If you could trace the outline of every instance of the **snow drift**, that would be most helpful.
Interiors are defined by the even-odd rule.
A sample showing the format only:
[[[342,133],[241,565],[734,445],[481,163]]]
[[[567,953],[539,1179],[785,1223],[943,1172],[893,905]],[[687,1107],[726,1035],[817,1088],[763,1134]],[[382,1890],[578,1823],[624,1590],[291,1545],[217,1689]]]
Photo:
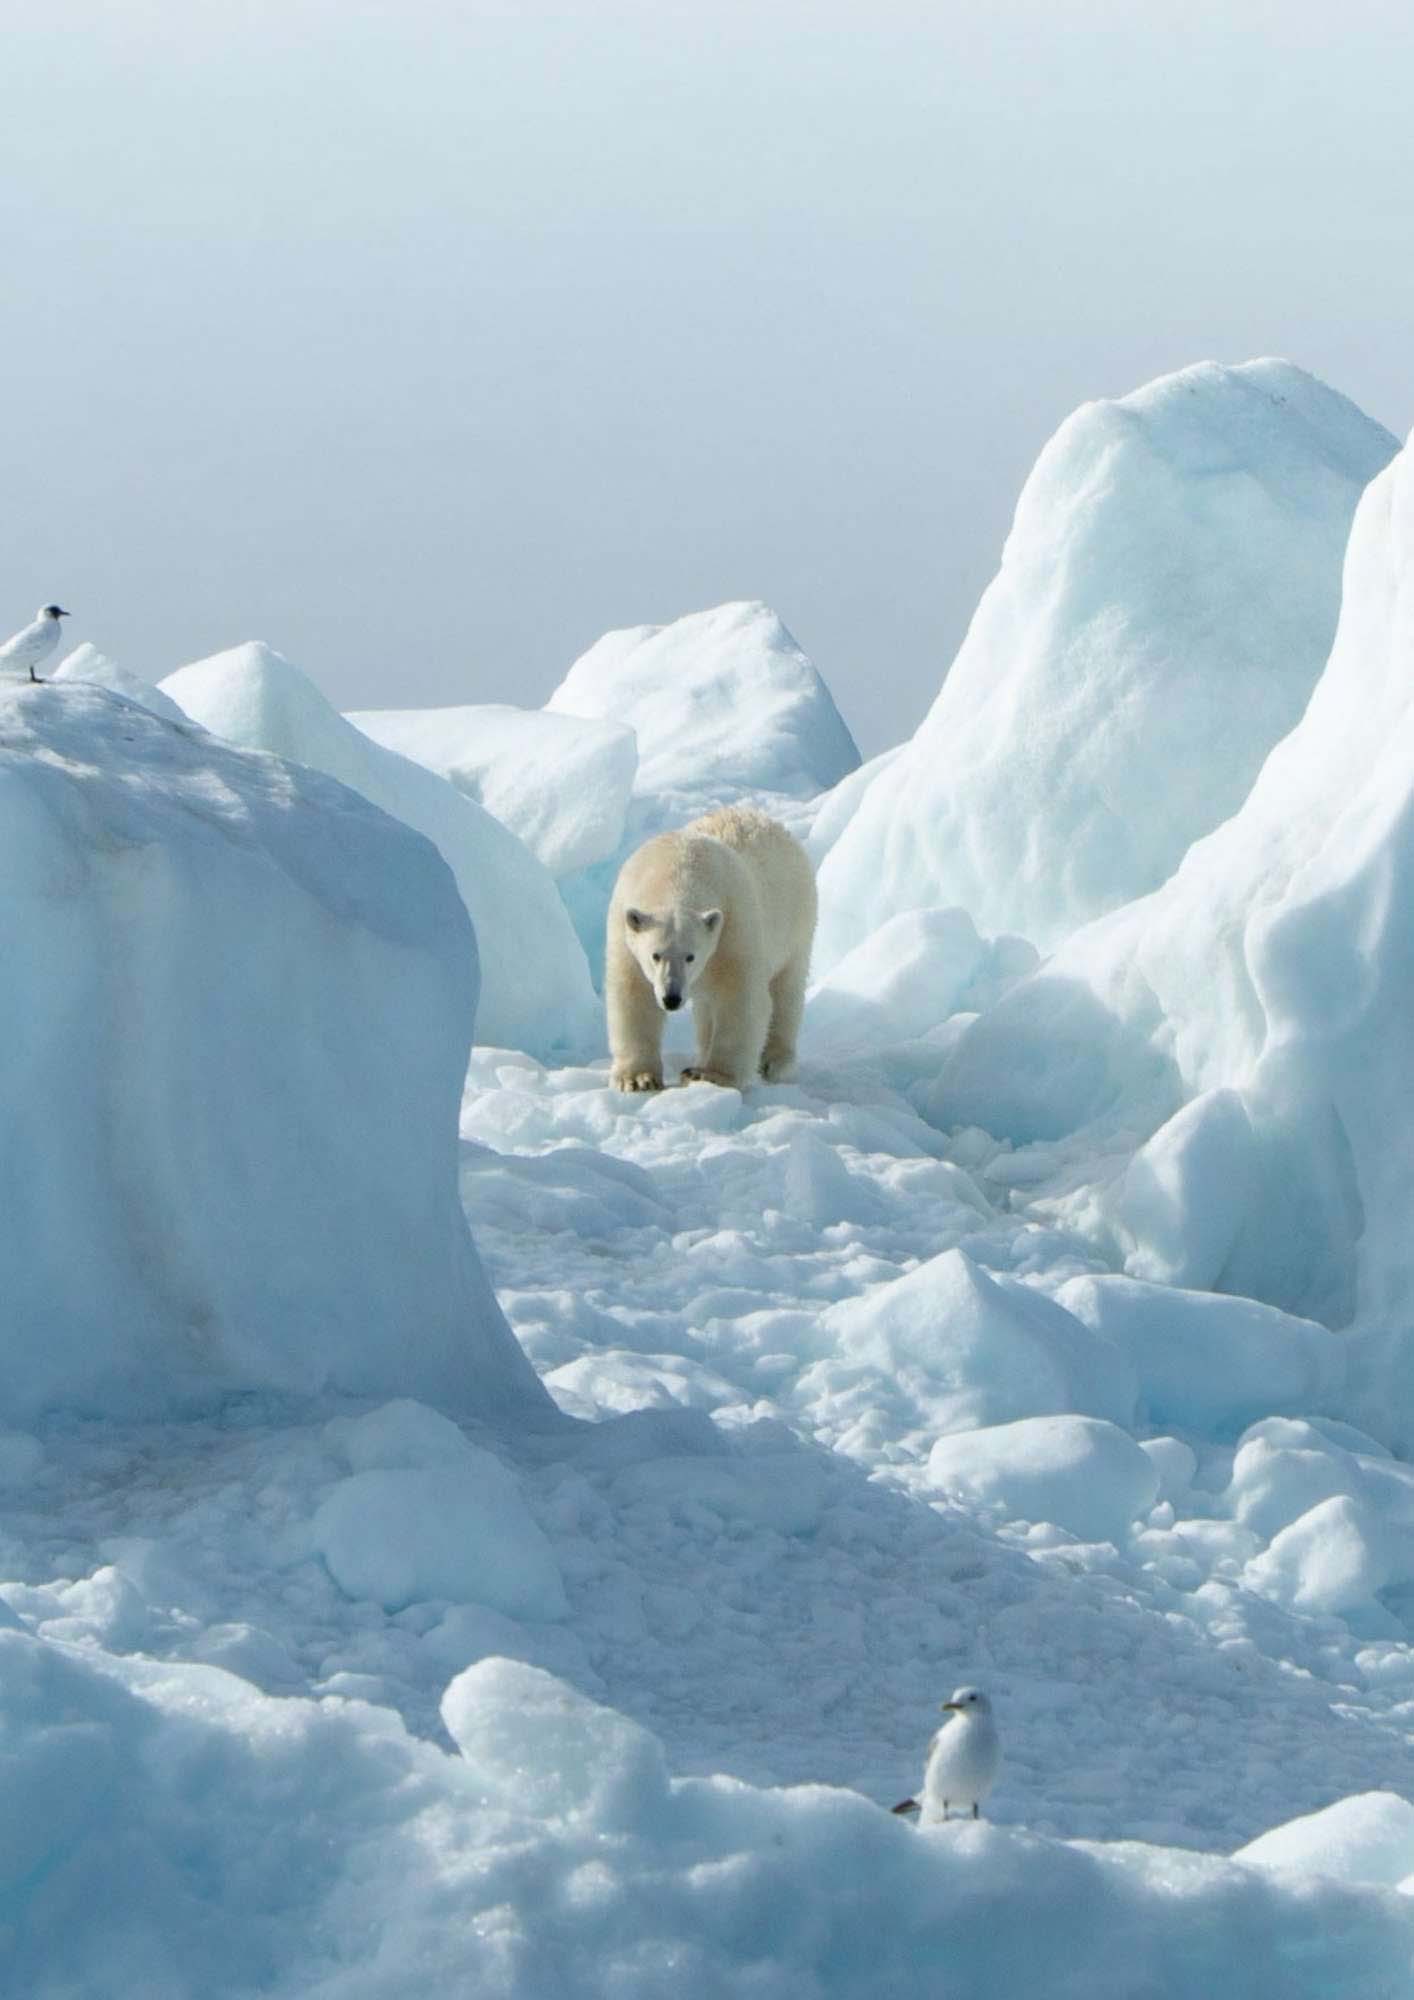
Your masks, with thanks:
[[[639,757],[638,794],[684,794],[704,802],[694,812],[756,790],[809,797],[835,785],[859,764],[859,754],[822,679],[775,613],[759,602],[736,602],[681,618],[666,626],[641,626],[608,633],[577,661],[546,704],[548,710],[566,715],[606,718],[634,729]]]
[[[983,932],[1016,931],[1046,950],[1083,922],[1161,885],[1191,842],[1240,806],[1268,749],[1297,721],[1329,650],[1339,606],[1341,557],[1359,492],[1395,451],[1397,442],[1340,395],[1286,362],[1260,361],[1229,369],[1209,362],[1075,412],[1045,448],[1023,490],[1001,563],[931,711],[901,759],[889,764],[870,787],[822,866],[821,971],[893,914],[922,905],[962,905]]]
[[[409,710],[352,711],[347,719],[372,740],[436,773],[511,829],[556,878],[593,865],[618,849],[637,769],[637,749],[633,731],[604,720],[496,704]]]
[[[456,1111],[477,995],[473,936],[448,871],[428,842],[328,779],[271,757],[245,755],[96,688],[62,682],[0,696],[0,891],[6,911],[0,1086],[6,1132],[0,1230],[0,1400],[12,1421],[51,1407],[150,1413],[203,1403],[235,1388],[413,1393],[451,1409],[537,1417],[549,1407],[489,1292],[457,1202]]]
[[[48,678],[52,681],[77,681],[105,688],[169,720],[178,721],[184,719],[182,709],[156,686],[118,664],[89,642],[84,642],[67,655]]]
[[[336,712],[305,675],[271,648],[253,641],[180,669],[161,684],[187,715],[227,741],[244,748],[270,751],[333,776],[431,840],[447,862],[476,929],[483,973],[477,1028],[483,1041],[542,1055],[580,1053],[602,1042],[603,1029],[584,957],[551,878],[521,842],[493,816],[422,766],[377,745]]]
[[[1343,1853],[1351,1880],[1330,1882],[1305,1870],[1302,1827],[1256,1842],[1248,1864],[1133,1843],[1109,1849],[970,1822],[919,1833],[855,1793],[815,1786],[770,1791],[722,1778],[672,1778],[655,1737],[535,1667],[490,1657],[455,1678],[442,1703],[452,1753],[411,1738],[393,1715],[356,1702],[272,1701],[219,1669],[114,1659],[0,1630],[0,1733],[5,1744],[8,1806],[0,1865],[8,1915],[3,1950],[12,1990],[31,1994],[258,1993],[284,2000],[388,2000],[469,1992],[494,2000],[660,2000],[668,1994],[876,2000],[944,1974],[950,1992],[1207,2000],[1218,1987],[1236,2000],[1402,1992],[1414,1946],[1414,1902],[1382,1886],[1409,1857],[1408,1824],[1364,1812]],[[1343,1826],[1366,1802],[1346,1802]]]

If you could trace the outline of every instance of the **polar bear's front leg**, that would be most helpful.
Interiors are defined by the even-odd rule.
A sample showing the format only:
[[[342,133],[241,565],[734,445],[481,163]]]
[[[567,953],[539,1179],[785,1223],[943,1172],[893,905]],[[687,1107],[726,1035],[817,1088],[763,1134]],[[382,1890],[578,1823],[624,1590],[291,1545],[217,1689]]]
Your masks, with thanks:
[[[610,1085],[625,1093],[657,1091],[663,1089],[662,1052],[663,1019],[649,984],[629,952],[616,941],[607,954],[605,982],[606,1009],[611,1058]]]
[[[698,1047],[696,1063],[682,1070],[681,1082],[703,1081],[744,1091],[755,1081],[770,1020],[770,995],[765,983],[731,987],[715,1000],[694,996],[694,1016]]]
[[[771,1020],[761,1058],[761,1076],[768,1081],[784,1081],[795,1069],[797,1042],[803,1013],[809,966],[808,956],[793,959],[784,966],[771,982]]]

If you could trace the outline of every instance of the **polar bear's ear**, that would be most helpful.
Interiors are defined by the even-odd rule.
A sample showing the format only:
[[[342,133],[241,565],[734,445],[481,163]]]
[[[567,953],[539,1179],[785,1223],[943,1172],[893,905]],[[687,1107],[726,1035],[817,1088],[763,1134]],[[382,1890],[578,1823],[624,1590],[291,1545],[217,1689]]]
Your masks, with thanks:
[[[650,914],[635,908],[629,907],[625,912],[625,919],[627,927],[630,932],[637,933],[651,926],[653,919]]]
[[[723,913],[721,909],[711,909],[700,913],[700,920],[709,933],[715,932],[721,924]]]

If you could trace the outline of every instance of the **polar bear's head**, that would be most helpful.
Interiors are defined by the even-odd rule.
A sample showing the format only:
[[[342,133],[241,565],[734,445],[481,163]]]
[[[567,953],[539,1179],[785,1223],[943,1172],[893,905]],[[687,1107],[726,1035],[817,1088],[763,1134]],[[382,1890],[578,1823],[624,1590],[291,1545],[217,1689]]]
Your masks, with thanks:
[[[629,906],[625,911],[625,931],[627,946],[652,987],[659,1006],[666,1011],[676,1011],[684,1004],[715,950],[721,936],[723,913],[719,908],[699,912],[674,910],[662,915]]]

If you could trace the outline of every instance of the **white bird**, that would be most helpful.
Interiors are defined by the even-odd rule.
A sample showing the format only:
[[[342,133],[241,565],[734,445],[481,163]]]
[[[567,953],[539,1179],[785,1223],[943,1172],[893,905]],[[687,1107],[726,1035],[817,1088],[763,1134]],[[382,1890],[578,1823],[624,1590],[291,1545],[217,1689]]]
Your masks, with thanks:
[[[71,614],[57,605],[49,604],[40,608],[33,621],[0,646],[0,676],[27,668],[30,681],[40,680],[34,668],[55,650],[60,636],[60,619]]]
[[[951,1808],[970,1809],[973,1819],[980,1817],[980,1807],[995,1783],[1001,1760],[1000,1743],[988,1695],[974,1687],[961,1687],[941,1707],[949,1718],[932,1738],[920,1801],[908,1798],[892,1809],[895,1813],[917,1815],[924,1826],[948,1820]]]

